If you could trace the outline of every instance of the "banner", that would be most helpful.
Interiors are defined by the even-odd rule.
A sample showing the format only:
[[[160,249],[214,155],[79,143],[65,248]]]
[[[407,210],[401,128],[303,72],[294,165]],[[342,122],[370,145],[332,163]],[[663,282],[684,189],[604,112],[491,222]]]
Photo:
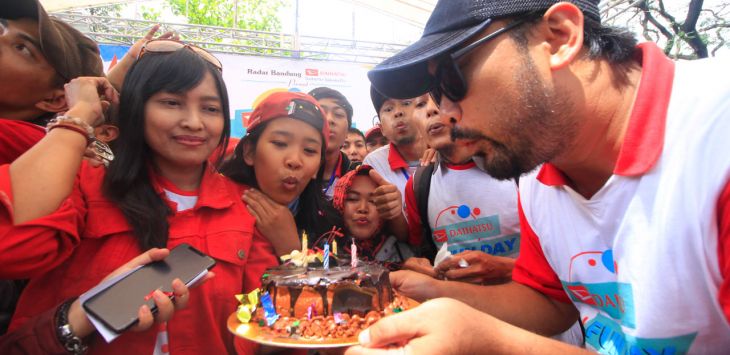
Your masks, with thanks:
[[[227,86],[231,109],[232,127],[231,136],[240,138],[246,133],[243,124],[255,105],[272,92],[281,91],[289,91],[308,92],[317,87],[325,86],[339,91],[348,98],[354,109],[353,126],[364,132],[371,127],[375,113],[369,94],[370,83],[365,75],[372,65],[354,63],[259,57],[223,53],[215,53],[223,65],[223,76]],[[115,56],[120,60],[129,46],[108,45],[102,44],[100,48],[105,67],[107,69]]]

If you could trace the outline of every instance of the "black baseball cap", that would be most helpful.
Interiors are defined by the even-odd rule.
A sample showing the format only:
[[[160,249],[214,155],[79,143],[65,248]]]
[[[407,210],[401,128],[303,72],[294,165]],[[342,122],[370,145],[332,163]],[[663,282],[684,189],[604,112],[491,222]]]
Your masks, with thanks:
[[[352,125],[352,120],[354,111],[352,106],[344,95],[338,91],[327,87],[319,87],[310,91],[308,94],[316,99],[316,100],[327,99],[327,98],[335,100],[335,102],[345,110],[347,116],[348,122],[348,127]]]
[[[15,0],[4,2],[0,9],[0,18],[11,20],[23,18],[29,18],[37,21],[40,35],[41,50],[49,63],[66,82],[81,76],[104,76],[103,66],[98,46],[95,42],[68,24],[59,19],[49,16],[38,0]]]
[[[426,24],[422,37],[416,42],[379,64],[367,74],[369,79],[378,92],[389,98],[406,99],[420,96],[429,90],[433,80],[428,71],[428,61],[453,50],[487,27],[496,19],[547,9],[559,2],[571,2],[583,11],[585,17],[600,23],[599,0],[439,0]]]

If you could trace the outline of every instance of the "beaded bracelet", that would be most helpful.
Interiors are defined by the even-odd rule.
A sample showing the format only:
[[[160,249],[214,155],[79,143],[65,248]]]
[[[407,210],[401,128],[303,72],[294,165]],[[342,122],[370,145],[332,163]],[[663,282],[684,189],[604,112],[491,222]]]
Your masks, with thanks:
[[[95,139],[94,130],[89,124],[80,119],[76,117],[64,116],[57,116],[48,123],[46,127],[46,132],[50,132],[52,130],[56,128],[61,128],[70,130],[75,131],[81,134],[86,138],[88,147]]]
[[[72,298],[61,304],[57,310],[55,315],[56,333],[59,341],[68,352],[77,355],[83,354],[87,351],[88,347],[83,343],[82,339],[75,335],[72,330],[68,320],[68,313],[71,305],[77,298]]]

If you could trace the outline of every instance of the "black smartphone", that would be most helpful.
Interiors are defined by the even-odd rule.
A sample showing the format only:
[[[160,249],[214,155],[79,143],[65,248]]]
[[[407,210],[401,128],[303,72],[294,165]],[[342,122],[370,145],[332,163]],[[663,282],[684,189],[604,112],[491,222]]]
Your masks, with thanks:
[[[188,284],[203,272],[212,268],[216,263],[214,259],[200,251],[187,244],[181,244],[174,248],[165,259],[145,265],[88,299],[83,305],[86,312],[94,316],[119,334],[135,324],[138,320],[137,314],[140,307],[146,303],[155,314],[157,308],[151,293],[158,289],[164,292],[172,292],[171,282],[178,277],[183,283]]]

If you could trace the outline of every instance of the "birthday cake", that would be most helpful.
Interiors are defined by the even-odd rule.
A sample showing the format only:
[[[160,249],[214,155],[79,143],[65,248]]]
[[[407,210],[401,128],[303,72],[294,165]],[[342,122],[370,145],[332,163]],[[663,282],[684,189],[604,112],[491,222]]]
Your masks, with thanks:
[[[406,308],[407,302],[404,298],[396,296],[390,286],[388,269],[376,263],[330,267],[298,265],[288,263],[266,271],[262,278],[262,290],[246,295],[240,295],[239,320],[254,322],[266,331],[277,337],[316,339],[346,338],[354,336],[384,316],[402,311]]]

